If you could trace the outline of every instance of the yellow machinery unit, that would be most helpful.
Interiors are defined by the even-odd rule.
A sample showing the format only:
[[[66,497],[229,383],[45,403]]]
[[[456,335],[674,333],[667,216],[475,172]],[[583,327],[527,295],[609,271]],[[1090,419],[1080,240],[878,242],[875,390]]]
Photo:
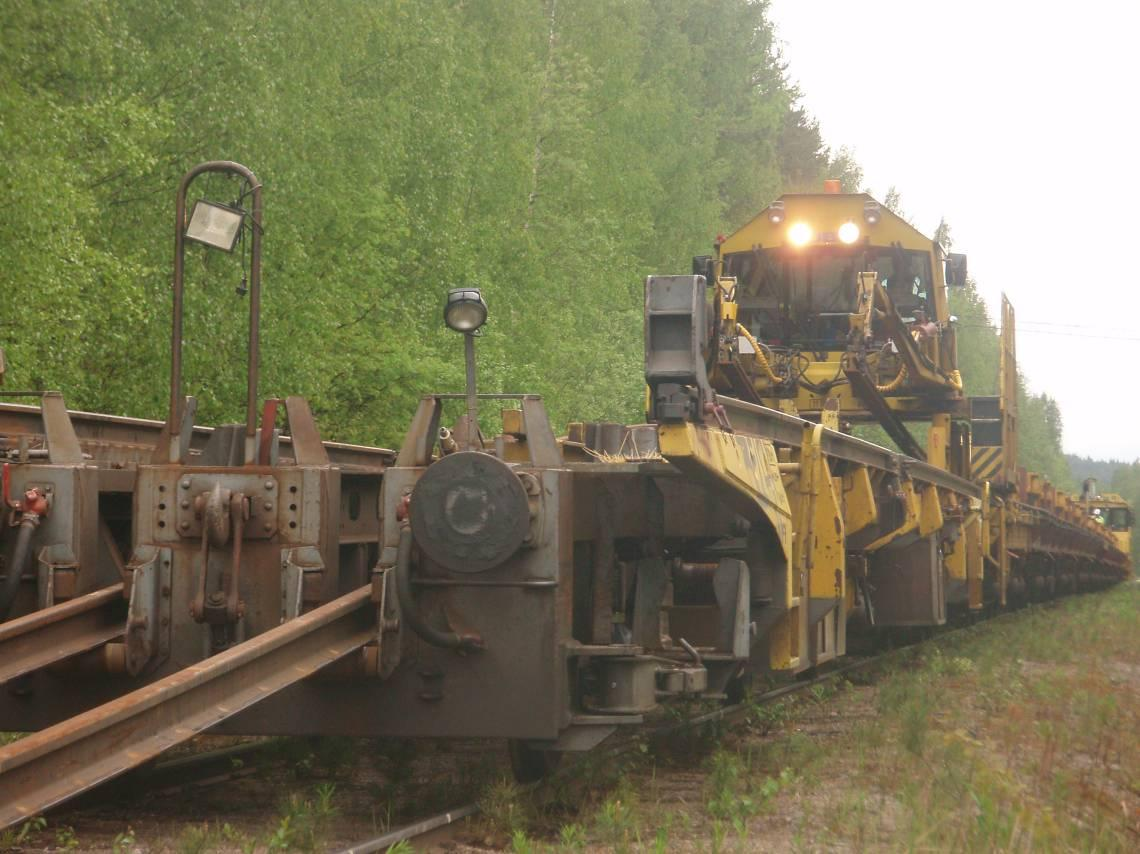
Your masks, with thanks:
[[[969,458],[960,438],[951,435],[950,415],[966,415],[958,366],[955,329],[948,309],[947,286],[965,284],[966,256],[949,253],[866,194],[827,193],[783,195],[752,220],[716,245],[716,255],[695,258],[693,272],[709,281],[715,348],[708,365],[709,380],[717,392],[815,420],[881,423],[903,451],[947,469],[956,447]],[[935,436],[924,450],[904,426],[905,420],[932,421]],[[962,459],[963,475],[970,464]]]
[[[1132,509],[1124,498],[1114,493],[1099,493],[1096,478],[1089,478],[1084,481],[1079,500],[1087,516],[1110,532],[1119,549],[1126,554],[1131,554],[1131,530],[1135,523],[1135,516]]]

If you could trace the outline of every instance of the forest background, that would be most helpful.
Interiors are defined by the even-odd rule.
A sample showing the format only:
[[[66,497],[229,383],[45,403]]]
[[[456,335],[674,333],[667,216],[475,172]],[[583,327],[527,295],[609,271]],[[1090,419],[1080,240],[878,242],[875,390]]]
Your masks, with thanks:
[[[7,0],[0,9],[0,339],[9,357],[8,387],[63,389],[71,407],[162,419],[167,401],[173,197],[180,175],[203,159],[233,159],[252,167],[266,188],[261,393],[307,395],[326,438],[396,447],[421,393],[463,388],[461,341],[441,323],[442,298],[450,286],[482,287],[492,316],[478,347],[481,387],[544,394],[556,426],[572,418],[634,422],[642,419],[642,280],[649,273],[687,272],[691,255],[707,253],[716,234],[732,232],[782,192],[817,190],[824,177],[840,177],[847,192],[863,189],[859,166],[845,150],[828,150],[782,65],[765,1],[751,0],[270,0],[250,5],[224,0]],[[190,247],[183,372],[204,424],[238,420],[243,410],[247,308],[239,259]],[[951,294],[960,329],[960,365],[969,394],[996,394],[997,341],[988,309],[972,284]],[[1077,485],[1061,447],[1062,416],[1051,397],[1021,394],[1021,463],[1070,489]],[[1140,504],[1140,465],[1108,464],[1107,478]],[[215,177],[195,183],[196,193],[223,202],[237,197],[237,186]]]

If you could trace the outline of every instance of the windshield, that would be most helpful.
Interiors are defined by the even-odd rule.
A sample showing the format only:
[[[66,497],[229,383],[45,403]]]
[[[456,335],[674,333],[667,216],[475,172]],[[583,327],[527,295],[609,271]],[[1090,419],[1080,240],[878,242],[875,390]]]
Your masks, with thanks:
[[[725,276],[736,277],[741,320],[755,334],[774,343],[793,343],[805,345],[835,345],[845,342],[849,326],[847,316],[857,310],[857,274],[875,270],[903,319],[910,320],[918,308],[933,318],[933,285],[929,253],[889,247],[837,247],[825,246],[806,251],[784,248],[729,254],[725,256]]]
[[[1107,508],[1107,522],[1109,527],[1115,531],[1124,531],[1130,528],[1129,512],[1128,508],[1122,507]]]

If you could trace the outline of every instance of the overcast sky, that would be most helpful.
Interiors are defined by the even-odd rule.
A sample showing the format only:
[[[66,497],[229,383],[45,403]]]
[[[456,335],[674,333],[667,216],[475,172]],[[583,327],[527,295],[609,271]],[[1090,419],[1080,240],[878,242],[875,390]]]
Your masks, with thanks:
[[[1048,0],[861,0],[771,0],[770,9],[791,80],[797,83],[829,146],[850,146],[865,172],[864,184],[880,200],[892,184],[900,190],[904,212],[928,235],[944,215],[950,224],[955,250],[968,253],[970,271],[997,322],[1003,290],[1016,308],[1018,359],[1032,392],[1045,392],[1058,400],[1064,418],[1064,450],[1088,456],[1132,460],[1140,456],[1140,258],[1140,170],[1137,165],[1140,148],[1140,5],[1129,0],[1087,0],[1077,3]]]

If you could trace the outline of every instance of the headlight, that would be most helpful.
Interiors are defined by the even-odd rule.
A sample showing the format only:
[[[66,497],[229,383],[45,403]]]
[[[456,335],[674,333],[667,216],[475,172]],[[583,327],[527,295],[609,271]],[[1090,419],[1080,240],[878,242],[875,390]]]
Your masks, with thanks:
[[[788,241],[794,246],[800,247],[804,246],[812,241],[814,237],[814,232],[810,225],[804,222],[796,222],[788,230],[787,235]]]
[[[838,236],[840,241],[845,244],[851,244],[857,241],[860,235],[860,228],[853,222],[846,222],[841,225],[838,230]]]

